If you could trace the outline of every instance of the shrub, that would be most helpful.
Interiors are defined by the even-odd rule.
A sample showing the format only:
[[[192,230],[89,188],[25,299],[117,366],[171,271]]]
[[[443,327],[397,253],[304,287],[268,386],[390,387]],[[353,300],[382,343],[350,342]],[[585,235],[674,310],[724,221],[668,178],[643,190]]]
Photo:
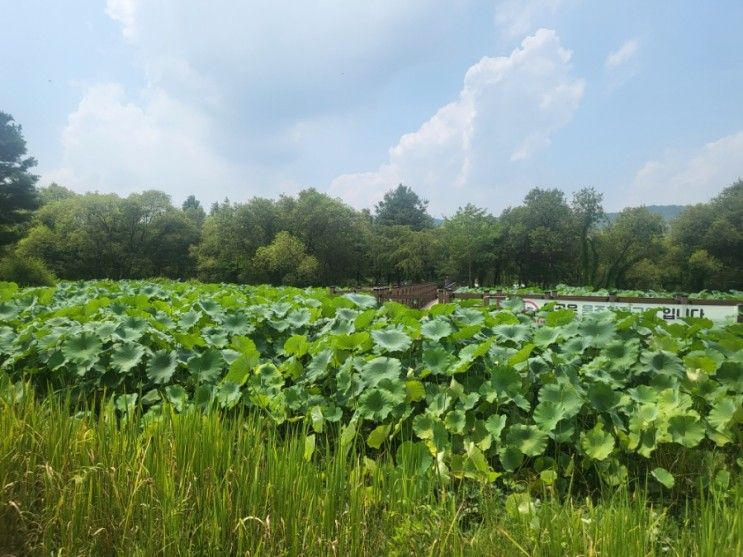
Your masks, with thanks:
[[[9,255],[0,260],[0,281],[14,282],[21,286],[50,286],[54,285],[56,281],[56,277],[40,259],[32,258],[22,258],[15,255]]]

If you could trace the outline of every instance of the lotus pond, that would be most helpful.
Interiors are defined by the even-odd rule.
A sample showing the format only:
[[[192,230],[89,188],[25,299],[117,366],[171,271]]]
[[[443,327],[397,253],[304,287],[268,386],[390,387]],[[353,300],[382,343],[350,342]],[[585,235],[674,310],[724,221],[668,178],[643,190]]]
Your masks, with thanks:
[[[705,481],[727,481],[743,464],[743,324],[722,325],[694,317],[671,324],[650,314],[598,313],[579,319],[569,310],[544,310],[532,315],[521,312],[517,300],[506,310],[444,303],[424,312],[393,303],[378,306],[374,298],[363,294],[332,295],[325,290],[166,282],[97,282],[62,283],[54,288],[19,289],[9,282],[0,286],[0,365],[16,389],[27,381],[40,393],[66,390],[78,399],[111,405],[121,417],[141,419],[144,424],[161,419],[166,410],[261,414],[279,425],[305,427],[306,459],[312,459],[315,447],[334,439],[343,444],[354,442],[371,457],[383,452],[416,461],[416,474],[434,474],[444,480],[466,478],[516,489],[524,485],[563,492],[569,488],[619,485],[649,479],[662,489],[682,489],[700,478],[684,474],[684,462],[697,452],[705,462]]]

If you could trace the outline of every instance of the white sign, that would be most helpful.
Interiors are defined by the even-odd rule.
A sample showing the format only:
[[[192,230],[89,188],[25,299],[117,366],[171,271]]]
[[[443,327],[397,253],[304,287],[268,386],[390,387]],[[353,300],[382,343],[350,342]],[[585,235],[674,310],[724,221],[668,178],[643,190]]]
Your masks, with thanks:
[[[604,310],[620,310],[640,313],[652,309],[657,309],[658,316],[670,321],[686,317],[702,317],[717,321],[736,321],[738,316],[738,306],[734,305],[670,304],[597,301],[578,301],[523,298],[526,311],[534,311],[549,303],[555,303],[555,309],[565,308],[575,310],[579,315]]]

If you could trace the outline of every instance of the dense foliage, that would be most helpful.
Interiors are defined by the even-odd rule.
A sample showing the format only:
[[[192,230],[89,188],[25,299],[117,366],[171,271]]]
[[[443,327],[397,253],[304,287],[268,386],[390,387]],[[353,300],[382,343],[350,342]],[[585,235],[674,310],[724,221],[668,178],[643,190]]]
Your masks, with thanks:
[[[525,480],[564,490],[569,476],[594,486],[597,480],[614,486],[650,474],[670,489],[680,456],[699,449],[714,449],[719,458],[707,464],[727,474],[743,464],[743,325],[689,319],[671,324],[651,314],[601,312],[579,319],[571,311],[545,309],[534,315],[522,313],[516,300],[506,309],[446,304],[421,312],[391,302],[379,308],[374,298],[361,294],[332,295],[323,290],[152,282],[64,282],[57,287],[21,289],[7,283],[0,288],[0,362],[12,381],[30,380],[40,389],[70,387],[89,401],[111,395],[122,416],[143,408],[146,420],[158,420],[165,408],[241,409],[266,415],[279,424],[304,421],[314,432],[305,439],[310,457],[318,436],[339,431],[342,444],[361,435],[371,452],[387,447],[416,461],[419,473],[434,471],[441,477],[467,477],[487,482]]]
[[[29,171],[37,164],[33,157],[26,157],[27,151],[21,128],[9,114],[0,111],[0,248],[12,242],[22,235],[23,225],[31,218],[31,212],[38,207],[37,191],[35,185],[38,178]]]
[[[20,127],[7,114],[0,113],[0,256],[38,260],[48,267],[46,275],[71,280],[83,279],[194,278],[210,282],[340,285],[384,284],[411,281],[457,282],[461,285],[521,284],[548,287],[558,283],[590,285],[595,288],[685,291],[743,289],[743,180],[730,185],[711,201],[688,207],[670,221],[658,214],[658,208],[630,207],[608,218],[602,206],[602,195],[592,186],[579,189],[569,198],[559,189],[533,188],[520,206],[508,207],[498,216],[466,203],[451,216],[436,220],[428,213],[428,201],[420,199],[412,188],[401,184],[387,192],[372,210],[359,210],[312,188],[276,199],[254,198],[244,201],[215,203],[207,213],[193,194],[178,208],[164,192],[149,190],[123,197],[113,194],[78,194],[56,183],[37,190],[36,177],[29,173],[36,161],[27,155]]]

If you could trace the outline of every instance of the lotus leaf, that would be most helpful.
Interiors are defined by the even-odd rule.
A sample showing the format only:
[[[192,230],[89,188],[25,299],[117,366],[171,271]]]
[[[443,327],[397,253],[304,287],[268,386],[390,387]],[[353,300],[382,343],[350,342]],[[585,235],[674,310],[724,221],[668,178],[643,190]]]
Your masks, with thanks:
[[[128,343],[126,344],[120,345],[114,349],[111,358],[111,364],[114,369],[120,373],[125,373],[138,365],[142,359],[146,351],[143,345]]]
[[[421,334],[426,338],[436,341],[447,337],[453,333],[454,329],[446,319],[442,318],[439,318],[427,321],[421,325]]]
[[[168,382],[176,370],[177,362],[175,351],[160,350],[154,353],[147,366],[147,375],[149,379],[155,383],[161,384]]]
[[[535,426],[516,424],[509,428],[506,438],[506,443],[511,446],[517,449],[526,456],[537,456],[543,453],[547,447],[548,435]]]
[[[401,363],[397,358],[378,357],[371,360],[365,364],[361,371],[361,378],[364,384],[372,387],[376,386],[379,382],[385,379],[400,380]]]
[[[192,375],[197,376],[200,382],[216,382],[219,378],[225,366],[224,360],[220,351],[213,349],[209,349],[200,355],[191,357],[187,363],[189,371]]]
[[[391,352],[401,352],[406,350],[411,346],[412,340],[408,335],[397,329],[385,329],[383,330],[375,330],[371,332],[373,338],[376,345],[384,351]]]
[[[82,332],[81,334],[71,337],[63,344],[62,351],[67,359],[76,363],[83,364],[89,364],[93,362],[97,359],[102,348],[102,344],[99,338],[95,334],[87,332]]]
[[[609,433],[604,431],[603,427],[600,422],[595,425],[593,429],[586,432],[581,433],[580,438],[580,445],[586,455],[596,460],[600,461],[605,459],[610,455],[614,448],[615,444],[615,438]]]
[[[665,487],[669,489],[674,488],[675,481],[673,475],[665,469],[661,467],[657,467],[651,471],[652,476],[660,483]]]

